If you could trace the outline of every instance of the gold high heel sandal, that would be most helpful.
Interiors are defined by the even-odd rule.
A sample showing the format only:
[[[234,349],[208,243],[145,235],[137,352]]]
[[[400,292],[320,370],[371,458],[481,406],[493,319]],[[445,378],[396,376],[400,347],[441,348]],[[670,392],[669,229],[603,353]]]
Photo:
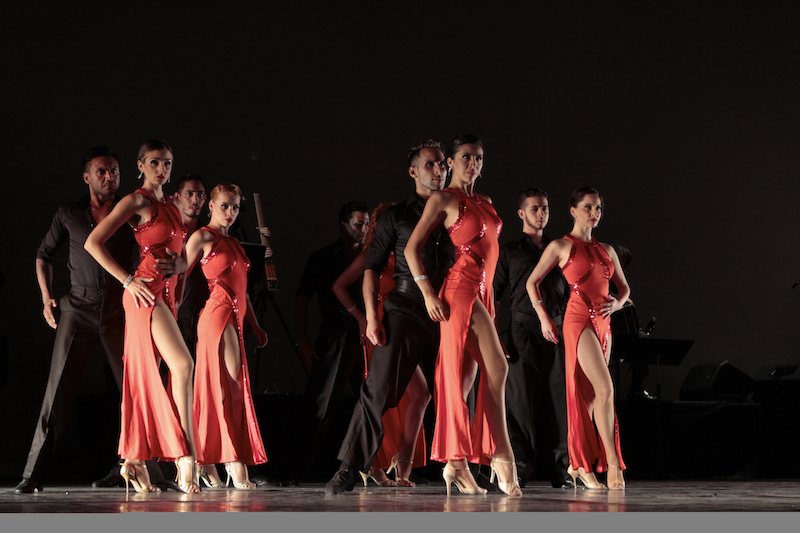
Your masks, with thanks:
[[[443,478],[446,484],[447,496],[449,497],[451,493],[451,484],[454,483],[461,493],[471,495],[485,495],[487,490],[476,485],[475,487],[470,487],[458,474],[459,471],[469,471],[469,468],[455,468],[452,464],[447,463],[443,470]]]
[[[378,486],[383,487],[397,487],[398,483],[395,481],[388,478],[380,479],[373,474],[374,468],[370,468],[369,473],[359,472],[363,481],[364,487],[367,487],[367,480],[372,479]]]
[[[211,469],[217,470],[215,465],[200,465],[198,468],[198,479],[199,477],[198,486],[201,480],[208,488],[219,489],[224,488],[224,485],[217,475],[216,479],[209,474],[208,470]]]
[[[572,470],[571,464],[568,468],[567,473],[572,477],[575,488],[578,488],[577,479],[580,479],[586,489],[602,489],[606,488],[604,485],[596,480],[592,474],[591,478],[584,470],[582,466],[576,470]]]
[[[609,463],[607,473],[607,486],[608,490],[625,490],[625,482],[623,476],[622,471],[619,464],[615,465]],[[612,468],[617,471],[617,475],[614,476],[615,480],[612,480],[611,471]]]
[[[120,476],[125,480],[126,486],[126,496],[129,492],[129,484],[133,485],[135,491],[139,493],[156,492],[160,492],[161,489],[149,483],[149,474],[148,477],[148,483],[144,482],[143,475],[141,479],[135,467],[140,466],[144,467],[146,473],[146,467],[143,461],[135,462],[126,459],[120,467]]]
[[[231,462],[229,463],[225,463],[225,467],[227,475],[226,487],[230,485],[231,481],[233,481],[233,485],[236,489],[245,490],[257,488],[254,482],[250,481],[247,474],[246,465],[240,462]],[[245,479],[237,481],[234,475],[234,466],[242,466],[245,470]]]
[[[402,462],[408,464],[413,465],[413,461],[401,458],[398,453],[392,459],[389,467],[386,472],[388,476],[394,469],[395,475],[395,480],[398,485],[405,487],[415,487],[415,483],[408,478],[404,478],[400,477],[399,472],[398,464]]]
[[[490,482],[492,482],[497,478],[497,485],[500,490],[506,494],[509,495],[517,496],[522,494],[518,481],[516,465],[513,461],[501,459],[494,457],[492,457],[490,464],[491,473]],[[512,481],[505,482],[500,480],[499,471],[495,463],[504,463],[513,465],[513,472]]]
[[[185,493],[199,493],[200,489],[197,483],[198,470],[197,472],[198,465],[196,460],[192,460],[191,456],[186,455],[174,461],[177,470],[176,475],[176,482],[180,490]],[[183,472],[184,468],[189,469],[188,476]],[[181,465],[184,465],[183,469]]]

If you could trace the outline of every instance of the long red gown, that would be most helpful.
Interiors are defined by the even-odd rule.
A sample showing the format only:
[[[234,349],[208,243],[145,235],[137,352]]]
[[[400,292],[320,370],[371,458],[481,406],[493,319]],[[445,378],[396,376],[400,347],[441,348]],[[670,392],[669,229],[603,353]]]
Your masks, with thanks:
[[[494,302],[492,287],[499,251],[499,239],[502,223],[491,203],[477,196],[470,198],[456,189],[444,189],[459,198],[459,215],[457,221],[447,229],[455,248],[456,258],[443,283],[439,296],[449,309],[448,321],[440,323],[441,339],[435,374],[435,392],[436,419],[430,459],[440,462],[464,458],[473,463],[488,464],[495,451],[495,444],[490,432],[484,409],[485,396],[489,393],[485,379],[480,379],[473,422],[470,426],[469,411],[462,393],[462,378],[466,366],[474,365],[474,357],[470,354],[479,352],[477,341],[469,326],[477,297],[494,317]]]
[[[123,291],[123,304],[125,315],[124,366],[121,411],[121,428],[118,452],[121,458],[147,460],[156,457],[162,460],[172,460],[189,454],[189,447],[178,417],[176,407],[164,386],[159,372],[160,356],[154,344],[151,331],[151,320],[154,306],[141,305],[137,308],[129,291]],[[146,223],[132,228],[140,250],[140,264],[134,276],[155,279],[147,284],[157,298],[166,302],[174,317],[176,313],[174,288],[178,277],[165,280],[155,269],[156,257],[166,257],[165,249],[169,249],[177,254],[181,254],[187,234],[178,210],[170,199],[160,202],[144,189],[136,190],[152,202],[150,219]]]
[[[598,337],[607,365],[611,338],[610,319],[599,314],[600,305],[606,301],[609,293],[609,281],[613,276],[614,268],[609,256],[603,246],[593,238],[591,244],[581,241],[569,235],[564,236],[572,242],[569,259],[561,270],[570,287],[570,295],[563,321],[563,332],[565,351],[566,389],[568,432],[568,448],[571,466],[575,469],[583,467],[586,472],[595,471],[594,465],[597,461],[597,472],[607,471],[604,447],[599,439],[588,408],[595,396],[590,382],[581,369],[577,359],[577,348],[579,337],[585,328],[590,328]],[[614,428],[616,452],[621,469],[626,468],[622,458],[617,419],[615,413]]]
[[[233,237],[225,236],[207,227],[201,228],[212,233],[214,237],[210,253],[199,262],[209,285],[210,295],[199,317],[197,327],[198,336],[194,388],[194,400],[195,440],[198,462],[204,465],[233,462],[255,465],[267,462],[267,455],[262,440],[251,393],[249,374],[243,339],[243,329],[247,306],[247,275],[251,265],[242,247]],[[241,359],[239,374],[234,380],[228,376],[221,351],[222,334],[227,324],[232,324],[237,330]]]
[[[387,469],[394,455],[400,453],[405,425],[405,413],[410,400],[407,391],[401,398],[397,407],[387,410],[381,418],[384,431],[384,437],[373,464],[375,468]],[[377,312],[379,321],[383,316],[383,305],[384,301],[392,291],[395,285],[393,277],[395,262],[395,255],[391,254],[387,264],[380,276]],[[426,465],[426,449],[424,428],[420,428],[414,452],[413,469]],[[365,364],[365,372],[374,346],[368,343]]]

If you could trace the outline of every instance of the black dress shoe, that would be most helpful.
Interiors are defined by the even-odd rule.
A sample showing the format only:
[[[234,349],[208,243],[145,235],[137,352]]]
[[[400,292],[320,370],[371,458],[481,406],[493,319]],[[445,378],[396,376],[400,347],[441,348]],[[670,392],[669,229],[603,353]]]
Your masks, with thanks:
[[[355,484],[355,469],[348,466],[341,466],[339,470],[334,475],[332,479],[325,485],[324,490],[325,494],[335,495],[344,493],[346,491],[352,491]]]
[[[570,489],[575,488],[575,485],[571,477],[562,478],[556,479],[551,480],[551,484],[553,488],[557,488]]]
[[[257,487],[268,486],[278,487],[281,486],[281,481],[264,476],[259,474],[256,474],[249,477],[250,481],[256,484]]]
[[[166,490],[171,489],[179,492],[183,492],[177,482],[172,480],[162,479],[158,481],[151,481],[151,485],[158,487],[163,491],[168,491]]]
[[[415,473],[411,472],[408,479],[418,485],[425,485],[430,484],[430,480],[427,479],[417,475]]]
[[[43,485],[34,480],[27,478],[23,478],[21,482],[15,487],[15,494],[29,494],[43,491]]]
[[[92,482],[92,487],[97,488],[122,487],[125,486],[124,481],[119,473],[119,465],[118,465],[110,471],[106,476],[96,481]]]
[[[474,476],[477,485],[482,488],[486,489],[489,492],[496,492],[500,489],[493,483],[489,479],[484,473],[479,471],[477,475]]]

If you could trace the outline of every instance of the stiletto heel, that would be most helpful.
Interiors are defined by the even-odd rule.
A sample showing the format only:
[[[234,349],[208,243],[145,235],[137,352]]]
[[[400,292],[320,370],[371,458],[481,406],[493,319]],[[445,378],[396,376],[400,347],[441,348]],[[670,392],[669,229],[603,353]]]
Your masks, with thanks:
[[[247,475],[246,465],[239,462],[230,462],[225,464],[227,475],[226,487],[230,485],[231,481],[233,481],[233,486],[237,489],[244,490],[256,488],[256,484],[250,481]],[[245,480],[237,480],[233,470],[233,466],[242,466],[245,470]]]
[[[492,457],[490,464],[491,473],[490,482],[493,482],[496,477],[497,481],[497,485],[500,490],[506,494],[509,495],[517,496],[522,494],[518,481],[516,465],[513,461]],[[513,465],[512,476],[512,481],[501,481],[498,468],[497,468],[496,463],[504,463]]]
[[[137,464],[130,460],[125,460],[120,467],[120,476],[125,480],[126,488],[126,495],[129,494],[129,485],[133,485],[135,491],[140,493],[153,492],[160,492],[161,489],[149,483],[149,475],[148,478],[148,483],[145,483],[144,476],[140,476],[135,467],[140,466],[144,467],[146,473],[146,467],[143,462]]]
[[[372,479],[378,486],[383,487],[395,487],[399,484],[395,481],[387,478],[381,479],[374,475],[374,469],[371,467],[369,473],[359,472],[361,476],[365,487],[367,487],[367,480]]]
[[[202,481],[206,486],[206,487],[215,489],[224,488],[223,482],[219,479],[215,479],[206,471],[210,468],[216,469],[216,465],[200,465],[198,468],[198,475],[199,481]]]
[[[619,464],[615,465],[608,463],[607,480],[607,486],[608,490],[625,490],[625,482],[623,476],[622,471]],[[616,470],[617,474],[612,481],[611,473],[612,468]]]
[[[180,490],[185,493],[197,493],[201,491],[197,483],[197,461],[192,459],[192,457],[188,455],[175,460],[175,464],[177,469],[176,476],[176,481]],[[184,468],[189,468],[188,477],[184,471]],[[182,469],[181,465],[185,465]]]
[[[478,486],[472,487],[468,486],[464,480],[458,474],[459,471],[469,471],[469,468],[455,468],[452,464],[447,463],[443,470],[443,478],[446,484],[446,488],[447,496],[449,497],[451,493],[451,484],[454,483],[461,493],[471,495],[485,495],[487,490]]]
[[[394,469],[395,475],[395,480],[398,485],[405,487],[414,487],[415,483],[411,481],[407,478],[400,477],[399,470],[399,463],[413,464],[413,461],[401,458],[397,453],[392,459],[389,467],[386,472],[388,476]]]
[[[577,470],[572,469],[571,464],[568,468],[567,472],[572,478],[576,489],[578,487],[577,483],[577,479],[581,480],[585,488],[594,490],[607,488],[604,485],[596,480],[592,474],[591,478],[580,466]]]

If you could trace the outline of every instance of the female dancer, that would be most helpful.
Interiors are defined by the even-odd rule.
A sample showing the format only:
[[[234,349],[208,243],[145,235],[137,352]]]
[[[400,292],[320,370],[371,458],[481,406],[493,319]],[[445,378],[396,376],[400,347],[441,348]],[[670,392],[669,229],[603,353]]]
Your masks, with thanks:
[[[424,466],[426,454],[424,432],[422,425],[425,410],[430,400],[427,383],[421,369],[418,365],[397,407],[388,410],[382,417],[382,424],[385,432],[381,446],[368,474],[361,473],[365,486],[368,478],[372,478],[379,486],[387,487],[394,486],[412,487],[416,484],[408,479],[412,468]],[[364,376],[366,380],[368,363],[373,347],[365,337],[366,319],[363,310],[359,308],[348,289],[362,278],[368,249],[373,239],[378,219],[385,209],[391,206],[395,203],[382,203],[373,211],[363,250],[333,284],[332,289],[341,303],[358,320],[365,352],[365,367]],[[382,319],[383,301],[391,292],[395,284],[393,277],[394,269],[394,254],[391,254],[387,265],[381,274],[378,297],[378,318]],[[390,479],[385,475],[395,469],[395,480]]]
[[[441,340],[435,375],[436,424],[433,439],[431,459],[446,463],[443,473],[449,495],[452,481],[465,494],[484,494],[487,490],[478,487],[468,467],[468,462],[489,464],[501,490],[510,495],[521,495],[506,422],[505,388],[508,366],[493,320],[494,307],[492,285],[499,249],[498,238],[502,224],[493,207],[489,197],[474,192],[474,185],[482,170],[484,149],[477,136],[469,134],[456,137],[449,148],[447,162],[453,177],[449,187],[433,194],[427,202],[421,218],[407,243],[405,257],[423,295],[430,319],[441,322]],[[438,297],[424,273],[419,251],[434,226],[443,222],[456,249],[456,261],[448,273]],[[478,366],[481,374],[473,423],[471,427],[466,399],[474,383]]]
[[[216,475],[215,463],[225,463],[229,485],[231,478],[236,489],[252,489],[257,485],[249,480],[246,465],[264,464],[267,460],[251,395],[248,366],[244,350],[243,331],[245,317],[256,337],[257,347],[263,347],[267,342],[267,335],[258,324],[247,290],[247,275],[251,265],[243,249],[236,239],[229,235],[229,230],[238,217],[243,196],[240,187],[230,183],[221,183],[212,190],[209,197],[210,223],[193,234],[187,243],[187,259],[190,273],[198,260],[210,287],[210,295],[199,317],[194,397],[194,415],[197,425],[196,438],[201,477],[209,487],[222,486]]]
[[[622,471],[626,468],[621,455],[618,426],[614,408],[614,389],[608,366],[611,346],[610,315],[622,307],[631,293],[614,248],[593,238],[592,231],[599,224],[603,208],[602,197],[596,189],[582,186],[573,193],[570,200],[570,213],[574,220],[573,230],[563,238],[552,241],[546,248],[526,283],[527,290],[540,321],[544,338],[553,343],[558,343],[557,329],[541,302],[539,283],[557,263],[571,287],[571,293],[563,323],[563,332],[565,345],[568,436],[570,464],[568,471],[575,482],[579,477],[586,487],[592,489],[604,488],[596,479],[594,465],[597,461],[597,472],[607,471],[608,490],[622,490],[625,486]],[[617,299],[609,294],[609,279],[619,290]],[[592,418],[598,427],[596,432]]]
[[[144,461],[156,457],[175,460],[180,490],[187,493],[200,492],[195,480],[196,455],[194,447],[192,411],[192,379],[194,364],[176,322],[175,297],[182,290],[174,271],[175,255],[183,256],[186,231],[177,208],[163,190],[171,175],[173,159],[171,147],[162,140],[149,140],[142,144],[137,159],[137,165],[144,180],[141,188],[123,198],[87,238],[85,247],[98,263],[121,282],[126,290],[123,296],[126,323],[122,401],[122,414],[119,453],[124,460],[119,474],[139,492],[155,492],[160,489],[151,485]],[[104,245],[111,235],[125,222],[131,225],[140,249],[140,263],[135,275],[129,275],[109,254]],[[164,387],[158,368],[162,358],[168,367],[170,383],[169,392]]]

